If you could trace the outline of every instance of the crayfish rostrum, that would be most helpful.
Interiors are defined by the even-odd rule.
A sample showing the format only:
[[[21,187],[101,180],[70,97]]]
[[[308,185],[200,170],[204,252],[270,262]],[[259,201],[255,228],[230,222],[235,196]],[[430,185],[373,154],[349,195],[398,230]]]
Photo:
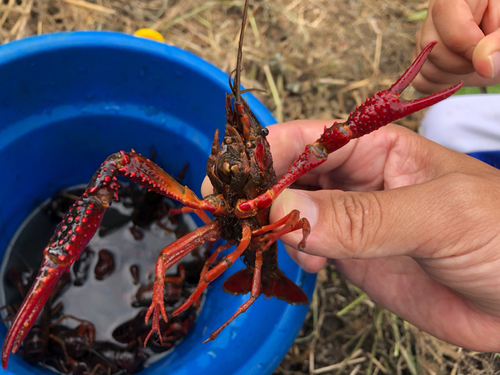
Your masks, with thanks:
[[[78,257],[98,228],[105,210],[117,198],[118,176],[122,176],[149,189],[174,199],[186,206],[179,211],[196,213],[205,224],[162,249],[157,261],[152,303],[145,317],[147,322],[152,316],[152,332],[160,333],[160,315],[167,320],[163,299],[165,273],[168,269],[201,244],[222,238],[227,243],[218,247],[209,258],[201,272],[199,284],[187,301],[174,312],[174,316],[196,303],[211,281],[219,276],[242,255],[246,268],[229,277],[222,286],[230,294],[250,294],[249,298],[226,323],[210,335],[206,341],[214,339],[236,317],[247,310],[260,295],[279,298],[291,304],[306,304],[307,296],[278,267],[276,245],[277,238],[291,231],[302,230],[304,239],[297,246],[304,249],[310,228],[306,218],[300,218],[299,212],[294,210],[277,222],[269,224],[269,209],[274,199],[286,188],[300,177],[327,160],[329,154],[344,146],[352,139],[363,136],[393,121],[445,99],[458,90],[461,84],[424,98],[406,102],[399,100],[400,93],[409,85],[424,63],[435,43],[429,44],[406,71],[389,89],[378,92],[355,109],[345,122],[337,122],[325,129],[316,142],[308,144],[284,176],[278,179],[273,169],[271,150],[266,139],[267,130],[261,126],[243,98],[240,83],[243,38],[248,4],[246,0],[244,10],[234,80],[229,82],[231,94],[226,97],[226,126],[221,145],[216,132],[207,166],[207,174],[214,188],[213,194],[201,199],[190,189],[180,184],[154,163],[138,153],[121,151],[108,157],[94,174],[81,198],[77,200],[64,217],[44,251],[44,259],[38,275],[7,333],[2,352],[2,365],[6,367],[10,352],[18,349],[57,281]],[[220,253],[234,245],[235,249],[218,261]],[[211,220],[204,210],[214,215]]]

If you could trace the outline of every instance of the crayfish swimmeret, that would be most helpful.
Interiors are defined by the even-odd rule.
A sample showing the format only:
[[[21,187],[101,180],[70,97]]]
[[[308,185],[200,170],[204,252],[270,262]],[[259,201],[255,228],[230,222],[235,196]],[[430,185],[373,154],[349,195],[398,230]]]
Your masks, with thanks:
[[[206,341],[213,340],[236,317],[247,310],[260,295],[279,298],[291,304],[306,304],[308,299],[304,292],[278,269],[276,240],[284,234],[301,229],[304,237],[297,247],[304,249],[310,228],[307,219],[301,218],[295,209],[276,223],[269,223],[270,205],[278,195],[300,177],[327,160],[328,154],[347,144],[351,139],[363,136],[389,123],[447,98],[460,88],[461,84],[424,98],[406,102],[400,101],[399,96],[418,73],[435,43],[429,44],[400,78],[388,89],[377,93],[356,108],[345,122],[334,122],[314,143],[308,144],[284,176],[278,180],[274,171],[270,148],[266,138],[269,131],[261,126],[241,95],[240,80],[244,27],[246,23],[248,0],[246,0],[233,83],[229,82],[232,94],[226,97],[226,130],[220,146],[217,131],[207,165],[207,173],[215,192],[204,199],[199,199],[193,191],[179,183],[154,163],[136,152],[120,152],[110,155],[95,173],[81,198],[77,200],[64,217],[44,251],[44,259],[37,277],[7,333],[2,352],[2,366],[6,367],[10,352],[18,349],[57,282],[79,256],[98,228],[106,208],[117,198],[117,176],[123,176],[149,189],[179,201],[185,205],[181,212],[195,212],[205,224],[162,249],[157,261],[152,303],[145,317],[146,322],[153,316],[151,333],[157,332],[160,338],[160,314],[167,320],[163,299],[165,272],[200,244],[222,238],[227,243],[219,246],[209,258],[201,272],[199,284],[187,301],[174,312],[174,316],[196,303],[210,282],[222,274],[241,255],[247,267],[228,278],[222,288],[230,294],[244,294],[250,292],[250,297],[227,322],[209,336]],[[218,254],[234,245],[236,249],[216,263]],[[209,218],[202,210],[210,212],[214,219]]]

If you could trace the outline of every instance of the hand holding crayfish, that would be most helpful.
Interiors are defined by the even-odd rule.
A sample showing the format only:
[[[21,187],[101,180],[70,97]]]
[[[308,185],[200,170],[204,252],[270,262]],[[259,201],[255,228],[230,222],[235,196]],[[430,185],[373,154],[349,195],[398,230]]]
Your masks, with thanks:
[[[222,239],[227,242],[219,246],[207,260],[201,272],[198,286],[188,299],[171,314],[175,316],[193,305],[197,305],[202,294],[209,284],[224,273],[241,256],[246,266],[225,280],[223,290],[232,295],[250,294],[248,298],[225,323],[209,335],[205,341],[215,340],[222,330],[250,307],[259,296],[275,297],[291,304],[307,304],[308,296],[279,269],[276,240],[288,233],[298,231],[301,237],[294,245],[303,250],[311,228],[308,221],[294,207],[273,223],[269,221],[270,206],[287,187],[312,170],[324,170],[324,165],[329,165],[328,156],[356,139],[372,132],[391,122],[432,105],[450,96],[461,87],[461,83],[435,94],[412,101],[402,101],[400,95],[415,77],[435,44],[431,42],[415,60],[405,73],[389,88],[374,94],[352,112],[345,122],[337,122],[316,132],[316,140],[306,146],[295,161],[290,160],[288,171],[276,175],[273,165],[273,159],[267,138],[269,131],[262,127],[242,96],[243,91],[240,87],[244,29],[247,17],[248,0],[245,0],[234,81],[228,81],[231,94],[226,97],[226,128],[220,139],[216,131],[207,165],[207,174],[214,188],[212,194],[204,199],[199,199],[192,190],[182,185],[152,161],[135,152],[120,151],[109,156],[96,171],[81,198],[76,201],[63,218],[44,251],[44,259],[36,280],[20,308],[6,336],[2,351],[2,364],[5,369],[10,354],[18,349],[57,281],[80,255],[98,228],[107,207],[118,198],[118,176],[125,177],[148,189],[181,202],[185,207],[175,211],[196,213],[205,224],[162,249],[156,263],[152,302],[145,316],[146,321],[152,320],[152,329],[145,342],[155,333],[162,342],[160,320],[169,321],[164,304],[165,272],[201,244]],[[367,148],[375,161],[381,148],[372,146]],[[235,249],[225,256],[219,255],[234,245]],[[375,171],[372,160],[364,167]],[[203,211],[213,214],[212,220]]]
[[[327,259],[335,259],[335,264],[352,282],[367,292],[374,301],[424,330],[448,342],[474,350],[497,352],[500,348],[500,218],[500,171],[466,155],[445,148],[401,127],[390,125],[377,132],[350,143],[319,168],[297,181],[297,186],[316,190],[286,190],[274,203],[271,212],[271,221],[278,219],[292,207],[299,210],[311,223],[311,233],[304,252],[293,249],[300,238],[293,232],[282,237],[292,257],[309,272],[316,272],[323,267]],[[286,168],[292,157],[321,130],[323,121],[297,121],[270,127],[269,141],[273,147],[275,164],[278,173]]]
[[[464,86],[487,86],[500,84],[500,31],[499,24],[500,20],[499,3],[495,1],[481,0],[430,0],[426,19],[416,34],[416,46],[412,57],[416,57],[430,41],[438,41],[439,44],[415,80],[414,85],[417,90],[426,93],[436,92],[453,84],[464,81]]]

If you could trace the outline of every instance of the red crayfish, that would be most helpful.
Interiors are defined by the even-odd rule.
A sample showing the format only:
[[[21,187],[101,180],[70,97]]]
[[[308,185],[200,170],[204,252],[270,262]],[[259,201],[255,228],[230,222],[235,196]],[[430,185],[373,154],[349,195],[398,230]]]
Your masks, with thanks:
[[[37,277],[8,331],[2,350],[2,366],[6,367],[10,352],[18,349],[50,295],[57,281],[79,256],[98,228],[106,208],[117,198],[117,176],[123,176],[149,189],[179,201],[186,206],[179,211],[196,213],[205,224],[164,248],[157,260],[152,302],[145,317],[147,322],[152,315],[152,333],[157,332],[160,339],[160,314],[167,320],[163,299],[165,271],[201,244],[223,238],[227,243],[219,246],[209,258],[201,272],[199,284],[187,301],[174,312],[174,316],[196,303],[209,284],[242,256],[247,267],[228,278],[222,288],[230,294],[250,294],[249,298],[226,323],[210,335],[206,341],[213,340],[236,317],[247,310],[260,295],[279,298],[291,304],[306,304],[309,298],[278,267],[276,241],[282,234],[301,229],[304,237],[297,247],[304,248],[310,228],[308,221],[295,210],[275,223],[269,223],[270,205],[278,195],[300,177],[327,160],[328,154],[347,144],[351,139],[363,136],[389,123],[447,98],[461,88],[461,83],[441,92],[417,100],[405,102],[399,99],[400,94],[410,83],[420,70],[435,43],[429,44],[399,79],[388,89],[377,93],[356,108],[345,122],[336,122],[325,130],[315,143],[308,144],[284,176],[278,180],[274,171],[270,148],[266,138],[269,131],[261,126],[241,95],[240,80],[244,27],[246,23],[248,0],[246,0],[233,82],[229,78],[229,84],[232,94],[226,96],[226,111],[227,123],[221,146],[216,132],[207,165],[207,174],[214,188],[213,194],[201,199],[187,187],[183,186],[154,163],[136,152],[120,152],[110,155],[95,173],[83,195],[74,204],[62,220],[44,251],[44,259]],[[216,263],[219,253],[234,245],[235,249]],[[207,211],[213,215],[212,220],[202,211]]]

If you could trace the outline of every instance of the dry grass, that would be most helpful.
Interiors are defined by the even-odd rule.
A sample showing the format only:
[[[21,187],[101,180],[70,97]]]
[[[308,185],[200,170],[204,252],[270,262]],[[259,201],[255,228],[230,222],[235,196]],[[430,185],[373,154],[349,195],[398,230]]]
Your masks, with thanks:
[[[272,110],[279,121],[301,118],[334,118],[343,117],[366,97],[375,91],[387,87],[411,61],[412,39],[418,23],[406,21],[408,17],[424,7],[421,1],[409,2],[382,0],[344,0],[340,1],[322,0],[256,1],[250,12],[250,27],[247,33],[244,51],[244,84],[248,87],[262,88],[272,94],[259,97]],[[4,42],[47,32],[78,30],[112,30],[132,33],[139,28],[149,27],[160,31],[168,42],[197,54],[226,71],[234,69],[236,47],[242,1],[168,0],[140,0],[130,1],[108,0],[4,0],[0,11],[0,41]],[[414,127],[416,122],[414,118],[401,123]]]
[[[396,79],[410,63],[414,35],[420,21],[408,21],[410,17],[425,9],[427,3],[422,0],[269,0],[252,3],[244,51],[244,86],[265,89],[270,95],[257,94],[280,122],[300,118],[329,118],[343,117],[366,97],[377,90],[385,88]],[[360,291],[351,285],[330,266],[319,274],[319,281],[311,308],[300,336],[274,374],[492,374],[500,370],[496,355],[474,353],[442,342],[424,333],[385,310],[379,308]],[[0,41],[5,42],[41,33],[76,30],[112,30],[131,33],[143,26],[159,30],[168,42],[197,54],[228,72],[235,68],[237,37],[241,15],[242,1],[163,0],[0,0]],[[399,122],[413,128],[418,125],[418,114]],[[416,94],[410,89],[407,95],[411,97]]]
[[[274,374],[278,375],[307,374],[441,374],[467,374],[482,375],[499,373],[500,367],[497,354],[472,352],[446,343],[431,336],[376,305],[360,290],[351,284],[337,273],[333,266],[328,266],[318,274],[318,282],[309,313],[301,333],[283,361]]]

